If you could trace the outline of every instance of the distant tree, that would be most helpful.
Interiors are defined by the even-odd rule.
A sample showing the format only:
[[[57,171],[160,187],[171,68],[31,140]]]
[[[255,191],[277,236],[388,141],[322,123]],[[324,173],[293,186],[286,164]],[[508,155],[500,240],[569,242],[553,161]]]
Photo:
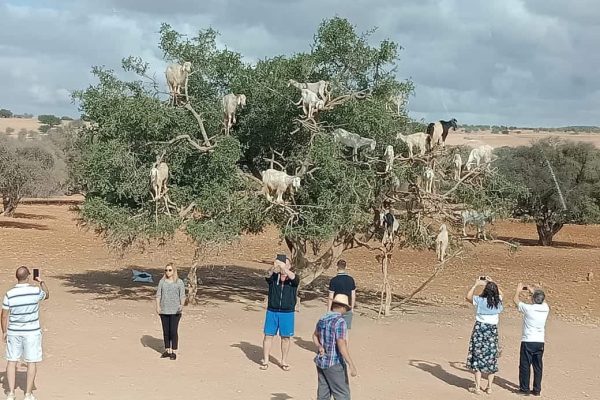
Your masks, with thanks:
[[[73,121],[74,119],[72,117],[66,116],[62,116],[60,119],[63,121]]]
[[[540,244],[545,246],[552,245],[554,236],[566,224],[584,224],[600,222],[600,150],[588,143],[561,141],[554,139],[547,139],[530,146],[519,147],[514,149],[502,148],[495,151],[498,158],[496,162],[499,172],[509,180],[527,189],[518,197],[514,214],[518,217],[531,218],[535,220]]]
[[[52,126],[60,124],[61,120],[59,117],[52,115],[39,115],[37,120],[43,124],[44,124]]]
[[[21,116],[24,118],[29,119],[33,118],[33,114],[27,113],[25,113]]]
[[[55,181],[52,174],[54,163],[54,158],[49,152],[38,145],[26,145],[22,143],[4,140],[0,142],[0,185],[0,192],[3,204],[3,215],[12,217],[23,196],[36,196],[45,197],[52,193],[55,188]]]
[[[0,118],[9,118],[13,117],[13,113],[10,110],[6,109],[0,109]]]
[[[52,127],[49,125],[40,125],[39,128],[38,128],[41,133],[47,133]]]

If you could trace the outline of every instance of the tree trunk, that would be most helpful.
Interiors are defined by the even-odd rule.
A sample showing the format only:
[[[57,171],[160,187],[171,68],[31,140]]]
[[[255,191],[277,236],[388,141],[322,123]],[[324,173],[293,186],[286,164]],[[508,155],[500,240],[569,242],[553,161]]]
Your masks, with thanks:
[[[553,243],[553,236],[563,227],[563,223],[552,222],[545,220],[541,221],[538,221],[536,225],[539,238],[538,243],[543,246],[551,246]]]
[[[13,217],[20,199],[9,196],[8,197],[4,196],[2,200],[3,200],[3,211],[2,215],[5,216],[9,217]]]
[[[197,276],[196,272],[197,268],[197,264],[194,264],[191,268],[188,274],[187,279],[187,287],[188,291],[187,296],[187,302],[186,300],[187,305],[196,305],[197,281]]]
[[[299,286],[303,287],[311,283],[334,264],[345,250],[351,247],[353,242],[350,236],[345,237],[337,237],[333,242],[327,251],[316,260],[310,261],[306,256],[305,251],[305,247],[302,240],[288,237],[284,238],[292,254],[292,263],[301,278]]]

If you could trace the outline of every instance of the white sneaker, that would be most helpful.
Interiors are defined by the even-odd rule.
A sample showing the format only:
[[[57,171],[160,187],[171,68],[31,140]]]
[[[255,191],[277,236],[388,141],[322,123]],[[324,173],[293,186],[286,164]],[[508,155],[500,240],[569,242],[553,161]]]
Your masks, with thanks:
[[[31,393],[25,395],[24,400],[37,400],[35,396]]]

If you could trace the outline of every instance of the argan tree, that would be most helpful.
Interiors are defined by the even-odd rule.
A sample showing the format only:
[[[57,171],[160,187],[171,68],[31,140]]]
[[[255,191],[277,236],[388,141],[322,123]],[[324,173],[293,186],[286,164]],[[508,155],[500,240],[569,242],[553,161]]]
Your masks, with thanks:
[[[411,161],[398,157],[391,172],[386,173],[382,156],[387,145],[393,145],[397,155],[407,153],[403,144],[395,139],[397,132],[409,133],[416,124],[387,104],[392,94],[413,92],[412,82],[397,80],[400,47],[387,39],[373,46],[369,33],[360,35],[346,19],[334,18],[320,24],[309,51],[262,59],[252,65],[244,62],[241,54],[216,47],[216,32],[208,28],[189,38],[162,24],[160,46],[167,62],[192,62],[188,85],[189,103],[169,107],[161,78],[150,77],[148,64],[134,56],[123,61],[124,69],[138,74],[138,81],[121,81],[114,72],[97,66],[92,70],[99,83],[75,94],[86,120],[92,121],[72,147],[78,156],[72,158],[71,173],[87,196],[80,216],[97,227],[112,245],[126,246],[140,240],[172,235],[177,229],[183,229],[198,245],[228,241],[244,233],[259,233],[267,224],[275,224],[288,245],[304,286],[314,280],[347,249],[382,235],[377,216],[385,201],[397,214],[402,226],[398,233],[403,245],[432,245],[432,233],[425,228],[428,222],[455,218],[452,212],[473,203],[495,208],[506,186],[498,175],[475,170],[458,183],[449,183],[451,154],[438,151],[424,159]],[[287,84],[291,78],[299,82],[330,81],[332,96],[314,120],[303,118],[297,104],[301,91]],[[271,167],[301,177],[301,187],[292,195],[286,194],[286,205],[272,203],[261,192],[261,172]],[[162,212],[155,218],[156,205],[150,193],[150,169],[157,157],[170,167],[169,198],[175,205],[168,215]],[[376,149],[362,148],[357,161],[352,161],[351,150],[334,142],[331,132],[338,127],[376,140]],[[248,104],[237,112],[237,124],[225,136],[221,100],[226,93],[246,94]],[[439,194],[421,194],[418,183],[426,164],[437,169]]]

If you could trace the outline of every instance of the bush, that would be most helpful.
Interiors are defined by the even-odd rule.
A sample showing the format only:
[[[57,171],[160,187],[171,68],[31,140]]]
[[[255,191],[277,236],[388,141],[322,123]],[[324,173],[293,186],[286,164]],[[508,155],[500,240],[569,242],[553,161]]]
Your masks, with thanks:
[[[14,115],[13,114],[10,110],[4,109],[0,109],[0,118],[10,118]]]
[[[41,133],[47,133],[51,128],[51,126],[49,125],[42,125],[38,128]]]
[[[6,134],[12,134],[15,130],[15,129],[11,127],[7,127],[5,130]]]
[[[74,119],[68,116],[62,116],[60,119],[63,121],[73,121]]]
[[[51,115],[39,115],[37,120],[43,124],[52,126],[55,125],[59,125],[61,121],[57,116]]]

